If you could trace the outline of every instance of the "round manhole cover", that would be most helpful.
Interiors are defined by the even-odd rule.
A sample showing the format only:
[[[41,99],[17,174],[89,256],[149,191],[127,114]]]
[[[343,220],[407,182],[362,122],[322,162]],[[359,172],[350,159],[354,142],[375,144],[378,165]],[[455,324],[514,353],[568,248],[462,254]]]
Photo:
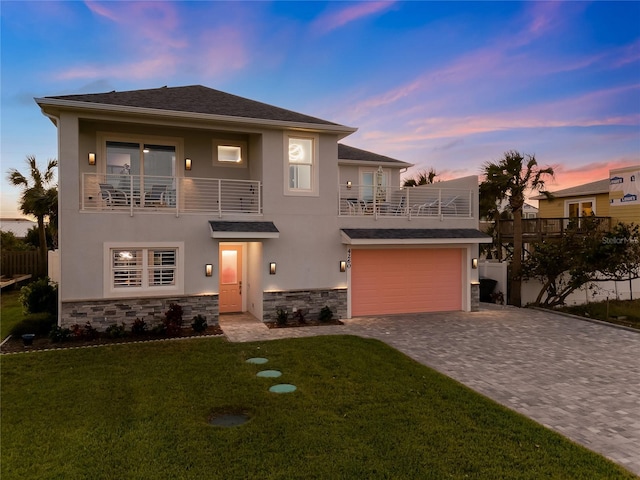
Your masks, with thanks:
[[[264,370],[257,373],[256,376],[266,378],[276,378],[281,376],[283,374],[279,371],[275,370]]]
[[[247,363],[256,364],[264,364],[268,362],[268,359],[259,357],[254,357],[256,358],[251,358],[246,360]]]
[[[215,414],[210,417],[209,422],[210,425],[224,427],[232,427],[239,426],[244,424],[250,420],[250,416],[245,413],[227,413],[223,414]]]
[[[290,384],[278,384],[271,387],[270,387],[269,391],[275,393],[288,393],[293,392],[298,388],[294,385]]]

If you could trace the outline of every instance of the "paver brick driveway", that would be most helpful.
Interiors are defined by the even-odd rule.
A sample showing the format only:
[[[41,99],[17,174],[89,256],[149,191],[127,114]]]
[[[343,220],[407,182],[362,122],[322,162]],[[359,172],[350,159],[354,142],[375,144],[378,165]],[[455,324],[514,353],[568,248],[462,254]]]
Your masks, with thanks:
[[[439,371],[506,406],[521,413],[620,464],[640,476],[640,333],[535,310],[483,305],[482,311],[470,313],[458,312],[358,318],[345,321],[345,326],[269,330],[255,322],[253,328],[233,332],[222,326],[231,341],[263,340],[324,334],[351,334],[380,339],[418,361]]]

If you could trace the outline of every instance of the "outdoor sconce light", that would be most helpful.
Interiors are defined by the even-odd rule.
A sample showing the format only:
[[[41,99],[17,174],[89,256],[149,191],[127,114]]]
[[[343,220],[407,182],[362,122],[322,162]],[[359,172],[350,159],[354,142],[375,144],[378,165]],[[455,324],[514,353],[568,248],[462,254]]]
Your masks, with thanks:
[[[339,268],[340,272],[345,272],[346,270],[346,261],[340,261],[339,264]]]
[[[352,181],[347,181],[346,185],[347,189],[351,189],[352,187]]]
[[[189,158],[185,158],[185,170],[190,171],[192,168],[192,160]]]
[[[213,272],[213,265],[211,264],[206,264],[205,267],[205,274],[207,277],[211,277]]]
[[[478,267],[478,259],[476,258],[472,258],[472,263],[471,261],[472,269],[477,269]]]
[[[274,262],[270,262],[269,265],[269,271],[270,275],[275,275],[276,273],[276,263]]]
[[[90,152],[89,154],[88,152],[88,164],[94,166],[92,165],[96,165],[96,155],[94,152]]]

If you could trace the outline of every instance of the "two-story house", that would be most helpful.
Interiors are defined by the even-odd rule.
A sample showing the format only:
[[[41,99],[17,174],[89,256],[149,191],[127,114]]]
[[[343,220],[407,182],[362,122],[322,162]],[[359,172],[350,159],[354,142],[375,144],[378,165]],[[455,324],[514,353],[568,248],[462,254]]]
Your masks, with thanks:
[[[184,307],[186,318],[203,313],[211,324],[224,312],[247,312],[264,321],[275,321],[277,309],[305,308],[314,316],[327,305],[341,318],[361,315],[475,309],[478,301],[477,270],[478,243],[490,240],[478,230],[478,178],[468,177],[434,185],[406,189],[400,188],[400,175],[410,164],[338,143],[357,129],[200,86],[182,87],[36,98],[36,102],[57,127],[59,146],[59,199],[60,325],[90,322],[99,329],[120,321],[159,319],[172,301]]]
[[[611,217],[613,222],[640,223],[640,165],[610,170],[609,178],[553,192],[551,199],[541,195],[533,198],[539,201],[539,217],[546,218],[573,218],[585,216]]]

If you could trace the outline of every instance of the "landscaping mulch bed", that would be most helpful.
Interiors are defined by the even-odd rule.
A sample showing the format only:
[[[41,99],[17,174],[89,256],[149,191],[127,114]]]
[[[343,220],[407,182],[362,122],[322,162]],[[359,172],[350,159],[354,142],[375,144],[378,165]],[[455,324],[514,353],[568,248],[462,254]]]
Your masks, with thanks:
[[[323,322],[317,321],[308,321],[302,322],[289,321],[285,324],[281,324],[277,322],[266,322],[267,327],[271,329],[284,328],[309,327],[317,326],[334,325],[343,325],[342,321],[333,319],[328,321]]]
[[[202,332],[196,332],[189,328],[185,328],[179,336],[172,337],[149,334],[133,335],[117,338],[113,338],[103,335],[98,338],[92,340],[84,339],[75,339],[59,342],[52,342],[47,336],[36,336],[30,346],[25,346],[21,336],[11,337],[0,346],[0,354],[59,349],[86,347],[132,343],[187,338],[213,336],[223,335],[223,330],[217,325],[213,326],[209,326]]]

